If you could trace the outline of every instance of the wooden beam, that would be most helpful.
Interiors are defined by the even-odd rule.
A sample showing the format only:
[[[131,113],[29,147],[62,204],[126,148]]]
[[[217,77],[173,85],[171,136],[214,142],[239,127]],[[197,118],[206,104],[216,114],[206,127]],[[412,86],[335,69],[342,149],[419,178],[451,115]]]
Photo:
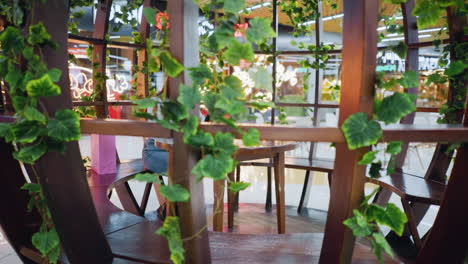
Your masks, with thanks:
[[[378,1],[354,0],[344,0],[343,41],[342,81],[339,126],[351,115],[357,112],[363,112],[372,115],[377,47]],[[354,246],[355,238],[349,228],[343,225],[343,221],[352,216],[352,211],[359,207],[363,197],[366,166],[356,165],[368,148],[363,148],[352,151],[348,149],[346,143],[337,143],[336,148],[336,156],[327,221],[325,228],[325,235],[319,263],[350,263]]]
[[[101,89],[100,93],[97,97],[98,100],[103,102],[103,105],[95,105],[97,117],[104,118],[108,117],[107,96],[107,92],[106,81],[98,82],[94,76],[95,73],[105,76],[106,74],[106,54],[107,44],[104,40],[107,33],[111,7],[112,5],[112,0],[100,0],[98,4],[94,26],[93,38],[98,39],[104,41],[101,43],[94,43],[93,46],[92,65],[93,63],[93,90]],[[94,65],[98,65],[98,67],[94,67]]]
[[[174,133],[174,149],[172,157],[172,172],[169,177],[171,183],[181,185],[190,191],[190,201],[183,203],[178,203],[178,213],[180,217],[180,224],[182,237],[186,238],[193,237],[184,243],[186,262],[203,264],[207,263],[211,263],[211,258],[208,235],[203,183],[197,183],[196,177],[190,172],[200,157],[200,152],[183,143],[183,133]],[[199,62],[198,51],[198,7],[193,0],[170,0],[167,4],[169,16],[171,20],[171,26],[169,36],[171,54],[187,68],[197,66]],[[183,83],[190,83],[188,72],[184,71],[178,78],[169,78],[169,86],[168,95],[170,99],[176,100],[179,93],[179,86]]]
[[[70,263],[112,263],[113,256],[99,222],[86,179],[85,169],[81,160],[78,142],[68,142],[66,146],[66,151],[64,155],[56,152],[49,152],[36,162],[36,170],[39,176],[40,182],[43,187],[45,197],[60,238],[61,245]],[[43,57],[49,68],[58,68],[63,72],[58,84],[61,88],[61,95],[41,100],[49,116],[53,116],[57,110],[67,108],[71,109],[72,105],[68,75],[67,24],[69,17],[69,10],[68,1],[58,0],[50,0],[45,3],[38,1],[33,2],[33,9],[34,17],[31,23],[42,22],[52,36],[52,40],[58,44],[58,49],[43,48]]]
[[[137,56],[139,72],[137,74],[137,95],[141,97],[147,97],[149,93],[149,79],[148,68],[144,66],[148,60],[148,54],[146,46],[137,50]],[[149,37],[150,31],[150,27],[146,18],[142,13],[140,27],[140,32],[141,38],[144,42]],[[143,8],[151,6],[151,0],[144,0],[143,4]],[[145,72],[142,72],[144,68]]]

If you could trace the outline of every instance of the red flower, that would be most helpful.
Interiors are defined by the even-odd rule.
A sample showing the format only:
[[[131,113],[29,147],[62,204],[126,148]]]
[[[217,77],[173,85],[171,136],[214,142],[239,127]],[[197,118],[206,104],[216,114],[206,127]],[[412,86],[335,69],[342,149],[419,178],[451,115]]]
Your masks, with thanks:
[[[245,37],[245,33],[249,26],[249,24],[247,23],[239,23],[234,26],[235,31],[234,36],[235,37]]]
[[[229,119],[230,117],[230,115],[229,114],[225,114],[222,116],[226,119]]]
[[[200,110],[202,115],[206,117],[208,115],[208,111],[205,109],[203,108]]]
[[[159,30],[163,30],[164,26],[166,30],[170,28],[169,18],[169,15],[163,12],[159,12],[156,16],[155,20],[156,20],[155,28]]]

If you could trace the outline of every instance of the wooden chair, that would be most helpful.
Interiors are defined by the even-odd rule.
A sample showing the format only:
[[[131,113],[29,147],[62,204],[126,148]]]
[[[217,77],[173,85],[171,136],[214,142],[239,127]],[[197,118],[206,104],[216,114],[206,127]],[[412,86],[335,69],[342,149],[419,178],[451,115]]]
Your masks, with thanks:
[[[399,172],[386,176],[376,179],[368,179],[369,182],[379,185],[381,189],[374,198],[374,202],[377,202],[382,190],[388,190],[399,196],[405,213],[408,218],[407,229],[412,237],[417,250],[421,249],[424,242],[424,236],[422,239],[418,232],[417,227],[418,223],[413,210],[414,205],[418,203],[429,205],[440,205],[442,201],[446,186],[445,184],[407,173]]]
[[[297,211],[300,213],[305,203],[307,203],[306,198],[309,198],[309,187],[310,173],[314,171],[327,173],[329,186],[331,183],[331,177],[334,166],[334,160],[323,158],[313,158],[313,142],[311,145],[308,158],[290,157],[285,159],[285,168],[304,170],[306,171],[300,199]],[[240,166],[254,166],[267,167],[267,190],[265,208],[267,211],[271,211],[272,205],[271,195],[272,183],[271,185],[272,177],[272,164],[271,160],[264,159],[262,160],[242,162],[236,167],[236,181],[240,181]],[[239,196],[237,193],[234,208],[238,211]]]

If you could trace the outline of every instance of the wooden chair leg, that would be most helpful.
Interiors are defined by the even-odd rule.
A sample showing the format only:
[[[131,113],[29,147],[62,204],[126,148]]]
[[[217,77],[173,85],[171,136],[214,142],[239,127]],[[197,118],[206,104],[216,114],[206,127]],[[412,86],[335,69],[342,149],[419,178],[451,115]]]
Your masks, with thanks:
[[[214,195],[213,214],[213,230],[218,232],[222,232],[223,228],[223,224],[224,204],[224,196],[225,180],[216,180],[218,181],[214,181],[213,186]]]
[[[278,233],[283,235],[286,231],[285,220],[285,194],[284,190],[285,186],[285,177],[284,173],[285,167],[285,158],[284,151],[280,153],[276,154],[274,159],[275,179],[276,202]]]
[[[152,183],[146,183],[144,191],[141,202],[140,207],[140,211],[141,215],[144,215],[146,211],[147,206],[150,194],[152,185]]]
[[[328,172],[327,174],[329,187],[331,191],[332,177],[332,172]]]
[[[238,192],[235,196],[235,200],[234,211],[237,212],[238,212],[239,204],[239,196],[240,192]],[[236,182],[240,182],[240,172],[241,166],[237,166],[236,169]]]
[[[232,230],[234,226],[234,212],[235,200],[236,194],[229,190],[229,187],[227,191],[228,193],[228,226],[229,230]],[[229,179],[231,182],[234,181],[234,172],[232,172],[228,174]],[[228,187],[230,184],[229,182]]]
[[[300,214],[302,210],[304,203],[305,197],[308,196],[309,188],[308,189],[309,183],[310,172],[308,169],[306,172],[304,181],[302,191],[300,200],[297,211]]]
[[[269,165],[267,168],[267,192],[266,196],[265,209],[267,212],[271,212],[272,210],[272,169]]]
[[[141,211],[139,206],[132,192],[128,183],[129,182],[124,182],[126,183],[115,185],[115,190],[122,205],[125,211],[132,213],[136,215],[141,215]]]
[[[401,199],[402,204],[405,212],[408,218],[408,222],[407,224],[410,232],[413,238],[413,240],[418,251],[422,248],[422,242],[418,232],[414,214],[412,209],[411,206],[407,200]]]

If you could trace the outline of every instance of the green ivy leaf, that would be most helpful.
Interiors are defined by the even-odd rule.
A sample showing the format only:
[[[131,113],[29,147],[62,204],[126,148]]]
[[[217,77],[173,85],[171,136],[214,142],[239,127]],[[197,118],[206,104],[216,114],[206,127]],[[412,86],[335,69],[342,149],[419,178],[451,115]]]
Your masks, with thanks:
[[[208,147],[213,146],[214,142],[213,136],[209,133],[202,131],[198,131],[195,135],[191,135],[184,138],[184,142],[187,144],[197,147]]]
[[[20,29],[17,28],[12,26],[8,26],[1,32],[0,37],[0,42],[2,47],[2,51],[6,53],[13,51],[17,54],[21,53],[24,47],[24,39],[21,33]]]
[[[249,21],[249,27],[246,32],[246,36],[249,41],[258,44],[263,43],[276,36],[275,32],[272,28],[271,26],[271,22],[269,19],[262,17],[255,17]]]
[[[228,189],[233,192],[236,193],[240,192],[240,191],[244,190],[250,186],[251,185],[250,183],[242,182],[231,182],[229,185]]]
[[[263,90],[272,91],[272,85],[273,81],[272,74],[269,73],[267,69],[263,68],[259,67],[261,68],[257,68],[257,71],[253,71],[249,73],[250,77],[255,84],[255,88],[258,89]]]
[[[369,169],[369,176],[372,178],[376,178],[380,177],[380,170],[382,169],[382,165],[381,162],[376,162],[378,163],[372,163],[370,168]]]
[[[458,60],[459,61],[452,61],[449,65],[447,69],[445,70],[445,74],[449,76],[455,76],[464,72],[467,66],[462,61]]]
[[[346,139],[349,148],[353,150],[362,147],[371,145],[376,144],[382,135],[382,130],[378,122],[372,120],[368,120],[366,113],[355,113],[350,116],[345,121],[342,126],[342,130]]]
[[[167,101],[163,103],[162,108],[162,113],[166,119],[173,121],[178,122],[188,117],[189,115],[185,106],[181,104],[175,102],[169,101]]]
[[[34,45],[43,44],[50,41],[51,40],[51,36],[50,35],[45,27],[42,22],[40,22],[36,24],[29,27],[29,33],[28,38],[27,40],[29,44]]]
[[[51,68],[53,69],[50,69],[47,73],[49,76],[52,82],[57,82],[59,81],[62,74],[62,71],[56,68]]]
[[[390,47],[390,49],[402,59],[406,59],[407,51],[407,47],[405,43],[401,41],[396,45]]]
[[[388,175],[392,175],[396,170],[396,157],[395,155],[391,155],[390,159],[387,165],[387,170],[386,174]]]
[[[47,255],[50,252],[55,248],[59,246],[59,238],[55,228],[49,231],[43,232],[39,232],[35,233],[32,237],[32,242],[34,246],[38,249],[43,256]]]
[[[232,40],[229,44],[227,49],[224,54],[224,55],[226,59],[229,63],[230,64],[234,66],[240,65],[240,60],[243,59],[250,62],[253,61],[254,57],[254,53],[252,47],[250,43],[241,44],[236,40]]]
[[[228,133],[223,133],[219,132],[215,134],[214,141],[213,151],[225,153],[223,154],[227,155],[231,155],[236,152],[238,148],[234,145],[234,138],[232,134]]]
[[[33,145],[29,145],[25,147],[22,147],[19,151],[15,152],[13,152],[13,157],[18,160],[24,163],[29,164],[33,164],[41,157],[47,152],[47,145],[46,145],[42,143],[40,143]]]
[[[224,47],[228,45],[231,41],[235,41],[234,34],[234,27],[233,23],[229,23],[228,21],[221,21],[220,25],[216,28],[213,34],[209,37],[209,41],[210,47],[213,51],[218,52],[219,49]]]
[[[210,154],[208,154],[200,160],[191,172],[197,176],[197,180],[201,180],[204,176],[216,180],[221,180],[225,178],[227,174],[231,172],[234,168],[235,163],[231,156],[227,155],[218,155],[214,156]]]
[[[379,104],[376,104],[375,111],[378,120],[382,121],[386,124],[395,123],[405,116],[415,111],[416,111],[416,106],[414,102],[415,100],[415,95],[397,92],[392,95],[384,98]]]
[[[435,25],[443,15],[443,9],[438,6],[438,1],[430,0],[417,0],[415,6],[413,10],[413,15],[418,17],[417,20],[418,25],[418,29],[423,29],[431,25]]]
[[[408,220],[406,215],[395,205],[391,203],[388,203],[385,208],[375,204],[371,204],[367,210],[366,214],[369,221],[376,221],[378,224],[387,226],[398,235],[401,236],[403,233],[405,224]]]
[[[25,183],[21,188],[21,190],[25,190],[28,191],[29,194],[33,194],[38,193],[41,191],[41,186],[40,184],[30,183]]]
[[[12,130],[12,126],[10,124],[4,123],[0,123],[0,138],[4,138],[6,142],[10,142],[14,139],[14,135]]]
[[[46,124],[47,120],[45,116],[39,111],[35,108],[34,107],[26,106],[24,109],[24,118],[25,116],[26,120],[33,121],[37,121],[42,124]]]
[[[232,116],[240,113],[246,110],[245,107],[245,102],[240,100],[234,99],[230,99],[226,97],[222,97],[215,103],[215,108],[223,110],[223,111]]]
[[[191,68],[189,68],[189,73],[191,78],[195,85],[199,85],[204,84],[206,80],[208,80],[212,78],[212,73],[209,67],[205,64],[200,64],[199,66]]]
[[[439,84],[443,84],[447,82],[448,80],[448,78],[446,76],[442,75],[441,74],[436,72],[428,76],[427,80],[426,85],[430,85],[432,83]]]
[[[137,173],[133,179],[138,181],[145,182],[157,183],[161,183],[161,182],[158,177],[159,177],[159,175],[154,173]]]
[[[13,133],[16,141],[20,143],[31,143],[35,141],[37,137],[41,135],[43,131],[41,128],[40,124],[36,121],[34,121],[22,120],[13,125],[12,130]]]
[[[241,80],[237,77],[233,75],[229,75],[231,76],[227,76],[224,80],[224,83],[234,90],[239,92],[240,93],[244,92],[243,91],[242,85],[243,85]]]
[[[260,139],[260,134],[258,130],[253,128],[249,128],[247,132],[243,134],[242,138],[243,142],[244,145],[248,147],[249,146],[255,146],[259,145]]]
[[[161,194],[168,200],[172,202],[185,202],[189,200],[190,196],[190,194],[185,188],[178,184],[172,184],[168,185],[162,185],[160,189]]]
[[[148,7],[145,7],[143,10],[143,14],[146,19],[148,23],[148,24],[153,25],[155,24],[157,11],[156,9]]]
[[[183,65],[181,64],[174,58],[172,56],[169,52],[165,51],[163,51],[159,56],[161,64],[165,73],[169,76],[173,78],[177,77],[184,69]]]
[[[406,71],[403,76],[399,79],[398,78],[398,82],[402,87],[406,88],[410,88],[417,87],[419,86],[419,76],[417,72],[415,71]]]
[[[401,151],[403,143],[402,141],[393,141],[389,143],[386,149],[386,152],[393,155],[399,154]]]
[[[30,80],[26,85],[26,90],[29,96],[38,97],[42,97],[55,96],[60,95],[61,91],[59,86],[53,83],[49,75],[45,73],[41,78],[34,80]]]
[[[390,246],[383,235],[379,233],[374,232],[372,235],[371,244],[372,244],[372,248],[377,257],[379,263],[384,263],[384,261],[381,252],[383,251],[382,250],[392,257],[394,256],[393,252]]]
[[[237,15],[240,11],[244,9],[245,5],[245,0],[224,0],[224,11],[228,13],[232,13]]]
[[[157,104],[158,103],[154,100],[150,98],[146,98],[142,99],[135,99],[131,102],[135,104],[137,109],[147,109],[153,107],[155,107]]]
[[[171,253],[170,258],[174,264],[182,264],[184,261],[184,253],[185,253],[181,236],[180,229],[179,218],[176,216],[167,216],[164,222],[162,227],[158,229],[155,233],[164,237],[165,237],[168,242],[169,249]]]
[[[365,153],[362,158],[358,163],[360,165],[367,165],[372,163],[375,159],[378,152],[379,151],[370,151],[366,153]]]
[[[49,153],[50,152],[57,152],[63,155],[65,154],[66,147],[64,142],[50,137],[46,137],[45,140],[45,144],[47,145]]]
[[[181,84],[179,88],[180,93],[177,99],[181,104],[185,105],[188,109],[192,109],[199,103],[201,99],[201,95],[197,87],[195,86],[187,86],[183,84]]]
[[[184,137],[188,137],[196,134],[198,127],[199,123],[199,119],[194,115],[190,115],[183,127]]]
[[[80,119],[79,115],[75,112],[69,109],[63,109],[55,112],[55,119],[50,119],[47,125],[48,133],[49,137],[62,141],[75,141],[80,139]]]
[[[354,236],[359,237],[366,237],[370,235],[371,235],[372,231],[364,216],[357,210],[353,210],[353,212],[354,216],[348,219],[347,219],[342,223],[352,230]]]

